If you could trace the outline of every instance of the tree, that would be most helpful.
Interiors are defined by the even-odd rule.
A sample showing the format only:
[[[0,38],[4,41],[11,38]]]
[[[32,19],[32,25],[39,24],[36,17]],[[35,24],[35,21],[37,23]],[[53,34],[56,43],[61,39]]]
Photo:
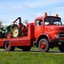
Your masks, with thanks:
[[[0,28],[1,28],[5,27],[2,25],[2,21],[0,21]]]

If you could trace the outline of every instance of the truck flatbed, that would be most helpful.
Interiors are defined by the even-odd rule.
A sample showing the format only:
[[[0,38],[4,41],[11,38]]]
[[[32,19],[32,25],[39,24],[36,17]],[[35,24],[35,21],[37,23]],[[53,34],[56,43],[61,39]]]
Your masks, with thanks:
[[[11,50],[12,51],[16,48],[14,47],[18,47],[23,48],[23,50],[27,51],[31,49],[32,43],[31,38],[32,40],[32,36],[33,36],[31,32],[33,32],[32,28],[33,29],[34,28],[30,25],[28,28],[28,35],[27,36],[23,36],[14,38],[15,37],[7,38],[0,38],[0,47],[2,47],[9,51]]]

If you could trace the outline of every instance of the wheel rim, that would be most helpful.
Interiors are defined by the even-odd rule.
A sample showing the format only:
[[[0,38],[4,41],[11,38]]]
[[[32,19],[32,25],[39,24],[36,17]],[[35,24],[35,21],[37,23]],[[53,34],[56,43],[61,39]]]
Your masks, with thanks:
[[[8,42],[6,45],[7,50],[10,46],[10,44]]]
[[[43,49],[47,48],[46,47],[46,42],[41,42],[40,44],[40,48]]]
[[[19,30],[15,29],[13,31],[13,36],[16,37],[18,36],[18,31]]]

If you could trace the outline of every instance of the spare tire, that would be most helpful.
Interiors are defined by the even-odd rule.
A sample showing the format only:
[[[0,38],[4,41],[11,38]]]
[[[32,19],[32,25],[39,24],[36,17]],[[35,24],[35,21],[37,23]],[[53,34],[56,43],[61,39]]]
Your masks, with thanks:
[[[15,37],[20,37],[21,35],[21,29],[17,27],[14,27],[12,30],[12,36]]]

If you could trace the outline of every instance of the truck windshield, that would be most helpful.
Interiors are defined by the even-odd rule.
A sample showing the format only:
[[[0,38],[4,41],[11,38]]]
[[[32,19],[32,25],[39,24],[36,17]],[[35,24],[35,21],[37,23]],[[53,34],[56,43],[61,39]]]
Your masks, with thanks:
[[[62,25],[61,18],[57,17],[47,17],[43,20],[45,21],[45,25]]]

